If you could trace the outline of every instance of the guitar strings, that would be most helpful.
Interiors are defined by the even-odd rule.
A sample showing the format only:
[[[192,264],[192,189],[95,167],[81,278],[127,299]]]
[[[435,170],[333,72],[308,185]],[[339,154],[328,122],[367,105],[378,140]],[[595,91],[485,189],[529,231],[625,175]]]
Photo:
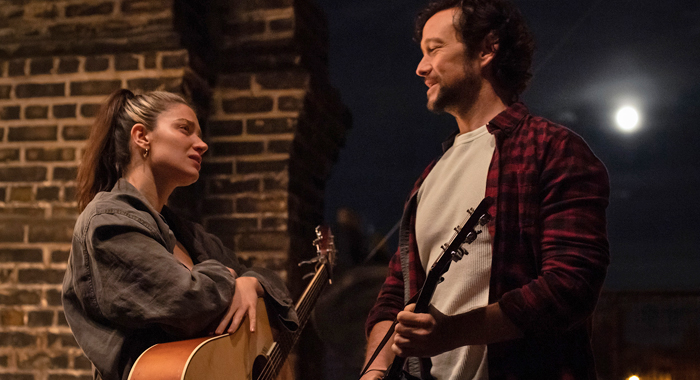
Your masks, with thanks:
[[[272,379],[277,375],[278,366],[286,357],[291,350],[295,341],[298,337],[280,331],[280,341],[273,349],[268,362],[265,366],[257,380]],[[320,273],[319,276],[321,280],[311,283],[308,292],[309,296],[301,300],[297,313],[300,317],[300,320],[304,321],[303,325],[299,325],[299,336],[308,319],[312,306],[310,300],[315,300],[328,279],[328,270],[325,264],[319,269]]]

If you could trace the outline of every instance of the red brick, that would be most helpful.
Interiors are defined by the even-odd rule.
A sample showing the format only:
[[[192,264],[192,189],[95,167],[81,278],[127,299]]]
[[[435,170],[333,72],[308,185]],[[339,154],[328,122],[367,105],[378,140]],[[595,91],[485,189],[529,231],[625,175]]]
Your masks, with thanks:
[[[302,111],[304,104],[304,99],[292,96],[280,96],[278,100],[278,109],[281,111]]]
[[[236,172],[240,174],[246,174],[266,172],[280,172],[288,170],[288,160],[271,160],[269,161],[240,161],[236,163]]]
[[[41,167],[32,166],[28,167],[0,167],[0,182],[28,182],[45,181],[47,171],[46,167]]]
[[[134,70],[138,70],[139,62],[138,58],[136,56],[127,54],[122,54],[115,56],[115,70],[119,71]]]
[[[246,124],[246,130],[248,134],[270,134],[289,133],[294,132],[297,125],[297,120],[292,118],[269,118],[265,119],[248,120]]]
[[[135,79],[127,80],[127,88],[133,91],[139,90],[144,92],[157,90],[163,87],[164,85],[163,81],[157,78],[139,78]]]
[[[288,72],[269,72],[256,74],[255,81],[266,89],[305,89],[307,86],[308,74],[301,72],[290,71]]]
[[[20,269],[18,272],[18,279],[19,283],[26,284],[58,284],[62,283],[64,272],[63,270],[39,269]]]
[[[247,113],[270,112],[273,108],[273,99],[269,97],[241,97],[233,99],[226,99],[222,101],[222,108],[225,113],[235,114],[242,113]]]
[[[63,354],[58,356],[50,357],[50,367],[48,368],[55,369],[68,369],[69,363],[69,359],[67,355]]]
[[[32,201],[33,195],[32,187],[24,186],[22,187],[15,187],[11,189],[10,197],[10,201],[27,202]]]
[[[243,120],[220,120],[218,121],[209,121],[207,124],[207,135],[212,136],[236,136],[242,134],[243,126]]]
[[[72,96],[108,95],[116,90],[121,88],[121,80],[96,80],[94,81],[71,82],[70,87],[70,92]]]
[[[11,94],[12,86],[10,85],[0,85],[0,99],[9,99]]]
[[[25,62],[27,62],[23,59],[17,59],[9,61],[8,66],[8,76],[12,77],[17,76],[24,76],[25,74]]]
[[[67,202],[69,202],[76,201],[76,197],[77,193],[75,187],[65,187],[64,190],[64,196],[63,200]]]
[[[0,242],[7,243],[21,243],[24,239],[24,228],[21,224],[6,222],[4,223],[0,223]]]
[[[55,186],[51,186],[49,187],[41,187],[37,188],[36,201],[59,201],[59,196],[60,188]]]
[[[121,7],[121,11],[126,14],[153,13],[160,12],[165,9],[165,4],[162,2],[143,0],[123,0]]]
[[[44,327],[53,325],[54,311],[29,311],[28,314],[28,321],[27,323],[29,327]]]
[[[28,162],[41,161],[41,162],[60,161],[71,161],[75,160],[76,156],[74,148],[52,148],[48,149],[40,148],[28,148],[26,150],[25,157]]]
[[[64,139],[72,141],[77,140],[86,140],[89,136],[90,130],[90,126],[64,126],[63,128],[62,135]]]
[[[0,120],[16,120],[20,118],[20,106],[5,106],[1,108],[0,109]]]
[[[9,148],[5,149],[0,149],[0,162],[20,161],[19,160],[19,149],[16,149]],[[1,202],[3,200],[1,199],[0,199]]]
[[[79,347],[72,334],[66,333],[60,334],[48,333],[48,346],[54,346],[59,343],[61,347]]]
[[[82,104],[80,108],[80,114],[84,117],[88,118],[95,117],[99,111],[101,107],[101,104]]]
[[[255,213],[274,212],[281,213],[287,211],[287,202],[286,197],[262,197],[258,198],[246,197],[236,199],[236,211],[240,213]]]
[[[285,218],[278,218],[268,217],[262,219],[262,229],[267,230],[286,230],[287,228],[288,220]]]
[[[39,249],[6,249],[0,249],[0,262],[17,262],[40,263],[43,261],[42,251]]]
[[[156,68],[157,64],[157,57],[155,53],[151,52],[144,54],[144,67],[147,69],[152,69]]]
[[[58,8],[54,5],[51,6],[40,10],[36,13],[32,16],[36,18],[50,19],[54,19],[58,17]]]
[[[70,243],[72,239],[72,234],[75,221],[42,221],[29,225],[29,231],[28,240],[30,243],[41,242],[59,242]]]
[[[60,97],[65,96],[65,83],[52,83],[40,84],[32,83],[30,84],[18,84],[15,88],[15,94],[17,98],[53,97]]]
[[[290,153],[292,148],[292,140],[274,140],[268,142],[267,151],[271,153]]]
[[[60,326],[69,326],[67,321],[65,317],[65,313],[63,311],[59,311],[57,314],[57,325]]]
[[[46,291],[46,300],[49,306],[62,306],[62,303],[61,290],[50,289]]]
[[[217,179],[209,181],[211,194],[234,194],[248,192],[260,192],[260,179],[254,179],[238,181],[234,181],[227,179]]]
[[[79,64],[79,60],[74,57],[65,57],[60,59],[57,72],[60,74],[67,73],[73,73],[78,72]]]
[[[84,356],[82,355],[74,358],[74,368],[77,369],[83,369],[88,370],[92,369],[92,365],[91,362]]]
[[[235,74],[231,74],[223,75],[219,78],[218,83],[218,87],[223,88],[227,88],[238,89],[243,90],[251,88],[251,82],[252,74],[248,73],[239,73]]]
[[[218,236],[230,236],[236,232],[257,230],[258,226],[257,218],[228,218],[218,217],[218,218],[210,218],[206,224],[208,231]]]
[[[53,105],[53,116],[56,118],[72,118],[76,117],[76,104],[64,104],[62,105]]]
[[[41,106],[36,105],[32,106],[27,106],[24,111],[26,119],[44,119],[48,118],[48,106]]]
[[[259,233],[248,233],[239,235],[236,240],[236,249],[243,251],[286,251],[289,247],[289,238],[286,233],[280,232],[261,232]]]
[[[25,373],[0,373],[0,380],[34,380],[34,375]]]
[[[39,304],[41,299],[40,295],[40,291],[32,290],[16,290],[12,289],[4,292],[0,292],[0,305],[7,305],[11,306],[24,305],[35,305]],[[59,294],[60,297],[60,291]]]
[[[33,127],[9,127],[8,141],[14,142],[15,141],[55,141],[57,138],[57,126],[37,126]]]
[[[66,6],[65,11],[65,16],[68,17],[84,16],[101,15],[108,15],[112,13],[115,5],[111,2],[103,2],[95,5],[91,4],[78,4]]]
[[[76,179],[77,175],[77,167],[55,167],[53,173],[53,180],[60,180],[71,181]]]
[[[54,263],[66,263],[69,257],[70,251],[66,250],[58,250],[51,252],[51,262]]]
[[[48,379],[49,380],[91,380],[93,379],[92,375],[80,375],[58,374],[49,374]],[[30,380],[33,380],[33,376],[32,379]],[[29,380],[31,379],[26,379]]]
[[[24,318],[25,314],[22,310],[10,309],[0,310],[0,326],[24,326]]]
[[[163,54],[161,58],[161,66],[163,69],[167,69],[182,68],[187,66],[188,56],[187,52],[181,52],[183,53],[171,54]]]
[[[53,58],[33,58],[30,63],[30,75],[50,74],[52,69],[54,65]]]
[[[248,141],[246,142],[222,142],[210,144],[213,156],[218,157],[232,156],[245,155],[258,154],[263,152],[263,142],[252,142]]]
[[[265,178],[263,181],[263,191],[278,190],[288,190],[288,180],[285,178],[281,179],[271,178]]]
[[[20,332],[0,332],[0,347],[27,347],[36,344],[36,337],[32,335],[26,333]]]

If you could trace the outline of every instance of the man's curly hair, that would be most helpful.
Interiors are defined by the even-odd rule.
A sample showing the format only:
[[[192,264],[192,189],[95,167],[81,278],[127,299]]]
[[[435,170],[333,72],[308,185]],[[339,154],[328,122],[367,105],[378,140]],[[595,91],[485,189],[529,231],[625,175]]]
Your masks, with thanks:
[[[498,49],[491,64],[497,88],[504,92],[510,102],[514,102],[525,89],[532,75],[531,70],[532,58],[535,47],[534,41],[521,13],[513,4],[506,0],[435,0],[419,13],[416,19],[414,35],[416,42],[420,43],[424,26],[430,17],[445,9],[458,8],[460,12],[455,21],[455,27],[471,59],[479,52],[483,40],[492,32],[498,43]]]

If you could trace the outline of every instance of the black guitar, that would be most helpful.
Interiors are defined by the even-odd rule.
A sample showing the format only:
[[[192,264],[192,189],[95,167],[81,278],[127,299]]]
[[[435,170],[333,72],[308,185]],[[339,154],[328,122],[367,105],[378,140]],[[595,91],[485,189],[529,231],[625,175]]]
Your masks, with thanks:
[[[456,227],[454,236],[449,244],[443,245],[443,252],[435,263],[431,267],[416,300],[415,313],[428,313],[431,300],[437,285],[441,282],[442,275],[447,272],[452,261],[459,261],[463,256],[468,254],[467,250],[461,246],[464,244],[471,244],[481,232],[481,227],[485,226],[492,218],[488,211],[494,200],[490,197],[485,197],[476,208],[468,210],[470,216],[466,222],[460,227]],[[415,377],[403,371],[403,369],[406,358],[397,356],[382,379],[387,380],[416,379]],[[393,332],[393,324],[385,339],[386,342]],[[422,373],[423,378],[430,378],[429,373]],[[380,351],[385,342],[383,342],[376,352]],[[475,229],[479,226],[479,230]],[[371,359],[368,364],[372,362]]]

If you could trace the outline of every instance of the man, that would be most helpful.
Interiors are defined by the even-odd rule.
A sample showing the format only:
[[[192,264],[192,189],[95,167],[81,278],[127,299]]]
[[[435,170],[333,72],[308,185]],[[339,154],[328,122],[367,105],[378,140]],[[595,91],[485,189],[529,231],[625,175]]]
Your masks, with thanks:
[[[431,357],[432,368],[422,368],[438,379],[595,379],[595,372],[590,344],[590,318],[600,293],[609,259],[605,214],[610,190],[606,170],[581,138],[569,130],[544,119],[531,116],[523,104],[516,101],[529,80],[533,43],[521,14],[506,0],[442,0],[430,4],[417,18],[416,35],[424,55],[416,70],[427,86],[427,107],[434,112],[446,112],[455,117],[460,131],[444,145],[444,156],[428,167],[415,186],[404,209],[398,251],[393,257],[384,285],[367,320],[368,360],[396,317],[398,322],[394,335],[361,379],[380,379],[396,354],[409,358],[406,369],[414,375],[420,375],[417,357]],[[497,200],[489,211],[495,217],[473,243],[465,247],[470,253],[452,265],[435,291],[430,314],[412,314],[413,305],[403,306],[421,288],[428,269],[442,252],[441,245],[449,242],[454,227],[464,220],[466,208],[475,207],[485,195]]]

